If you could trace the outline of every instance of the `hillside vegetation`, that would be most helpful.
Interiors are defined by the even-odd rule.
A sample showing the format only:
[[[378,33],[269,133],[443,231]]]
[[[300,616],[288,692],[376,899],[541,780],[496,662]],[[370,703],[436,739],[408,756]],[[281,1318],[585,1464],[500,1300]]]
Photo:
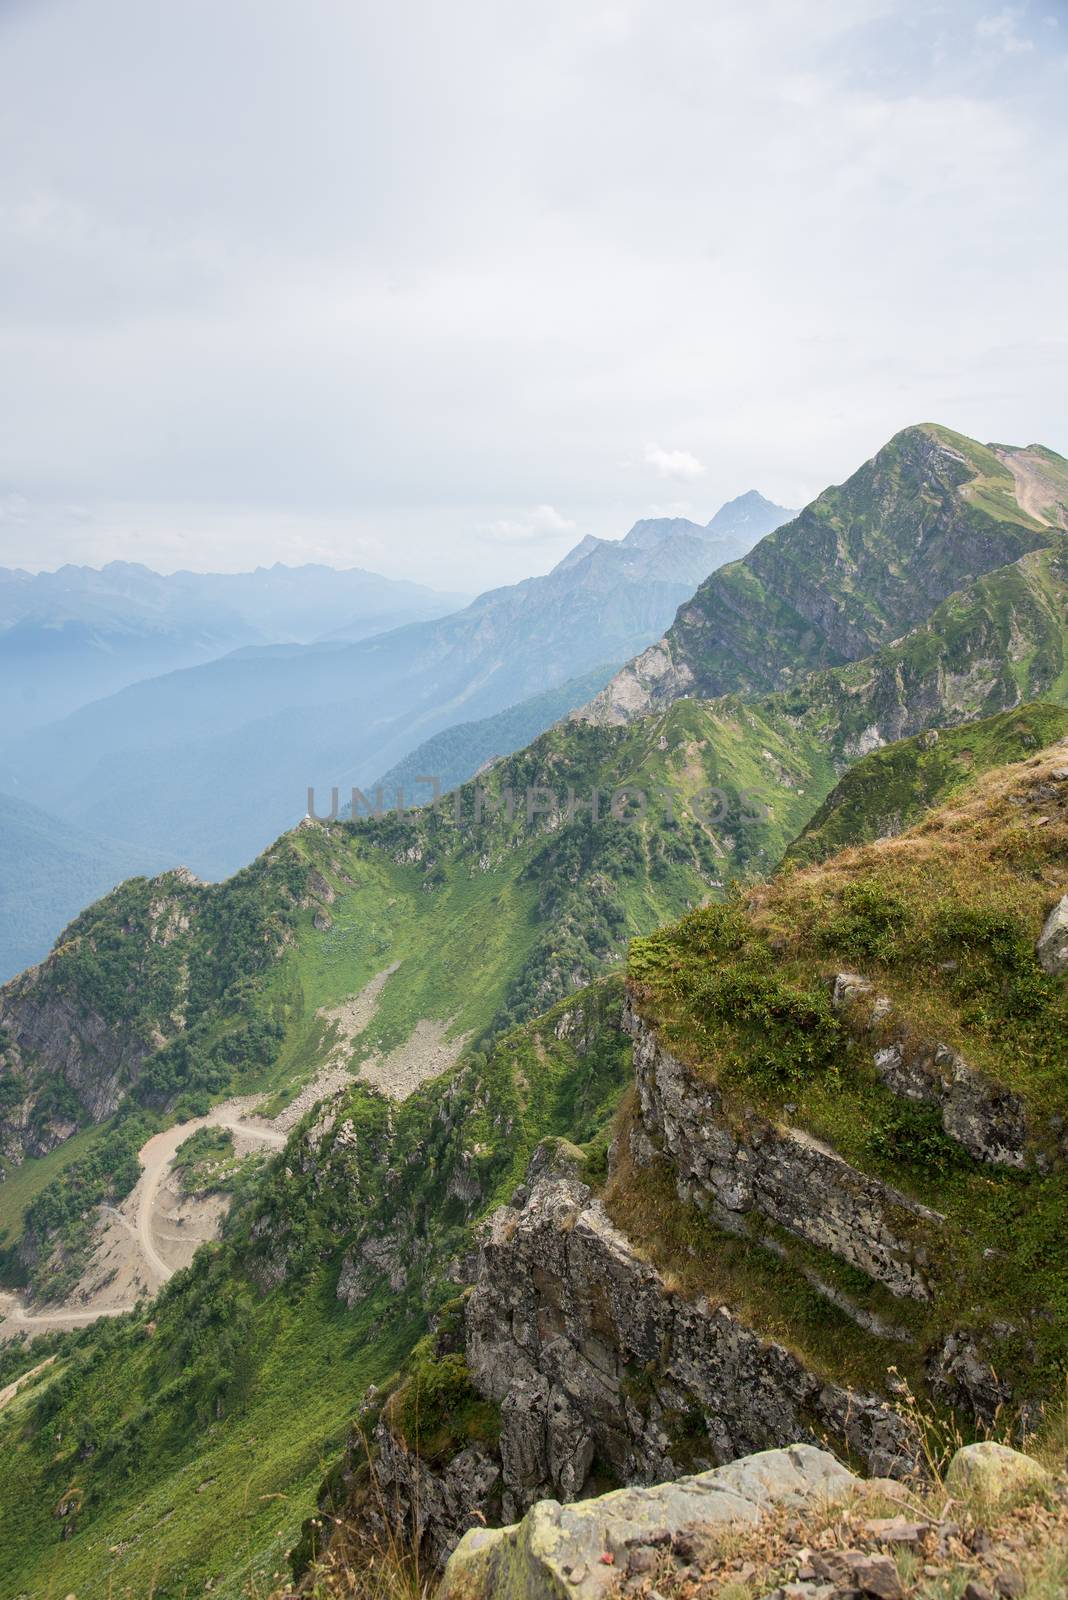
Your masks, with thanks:
[[[355,1084],[321,1127],[308,1117],[245,1206],[231,1217],[223,1247],[200,1253],[191,1269],[175,1276],[147,1310],[41,1346],[60,1358],[0,1414],[0,1493],[5,1533],[0,1595],[16,1595],[41,1581],[85,1600],[153,1592],[162,1600],[211,1591],[237,1600],[253,1577],[264,1591],[284,1565],[321,1480],[340,1453],[363,1389],[389,1379],[425,1330],[427,1316],[456,1293],[447,1273],[468,1245],[473,1221],[514,1189],[539,1138],[565,1132],[601,1155],[629,1066],[629,1044],[620,1026],[622,994],[618,979],[557,1007],[543,1021],[506,1032],[490,1053],[472,1052],[462,1066],[395,1108],[374,1092]],[[0,1376],[41,1359],[34,1349]]]
[[[926,1270],[934,1296],[893,1304],[893,1319],[912,1330],[912,1381],[922,1387],[932,1357],[964,1316],[972,1340],[1016,1401],[1055,1393],[1068,1364],[1068,1267],[1062,1223],[1068,1198],[1064,1120],[1068,1097],[1068,991],[1063,978],[1042,970],[1035,948],[1049,912],[1068,888],[1068,747],[1062,746],[976,778],[902,835],[846,850],[820,865],[781,874],[764,887],[703,910],[632,946],[629,971],[638,1007],[668,1049],[721,1094],[728,1116],[758,1115],[806,1131],[860,1169],[892,1184],[945,1219],[924,1238]],[[887,1317],[890,1297],[818,1251],[819,1272]],[[973,1091],[972,1123],[955,1122],[946,1109],[954,1080]],[[1000,1132],[983,1145],[983,1119]]]
[[[1052,542],[1068,527],[1068,463],[1051,451],[1043,451],[1037,469],[1035,451],[986,446],[943,427],[926,425],[904,429],[844,484],[829,488],[792,520],[765,538],[749,555],[711,575],[680,610],[665,639],[632,662],[592,703],[588,714],[598,721],[623,721],[685,693],[706,696],[784,688],[804,673],[869,656],[918,624],[954,592]],[[1033,504],[1036,469],[1040,476],[1041,517],[1024,506]]]
[[[98,1207],[128,1192],[146,1132],[234,1093],[263,1095],[267,1114],[332,1097],[300,1119],[283,1154],[238,1183],[226,1233],[143,1310],[4,1358],[0,1376],[57,1356],[0,1414],[0,1502],[15,1536],[0,1594],[41,1582],[78,1596],[232,1594],[281,1570],[325,1474],[324,1507],[340,1507],[381,1468],[398,1494],[428,1491],[467,1446],[489,1476],[435,1533],[439,1553],[468,1518],[778,1442],[827,1436],[871,1470],[895,1469],[910,1449],[887,1369],[896,1367],[944,1423],[975,1429],[1008,1415],[1029,1425],[1064,1368],[1065,988],[1034,954],[1045,917],[1068,888],[1068,711],[1068,572],[1059,457],[990,447],[927,427],[905,431],[858,475],[759,546],[741,576],[703,586],[679,639],[701,640],[709,672],[663,646],[655,694],[641,657],[589,715],[560,723],[433,806],[298,826],[232,879],[208,886],[184,871],[131,880],[74,919],[46,962],[0,989],[0,1220],[7,1283],[73,1279]],[[375,1467],[342,1450],[368,1384],[360,1428],[374,1433]],[[550,1450],[525,1423],[534,1391],[543,1397]],[[475,1253],[475,1225],[488,1217],[494,1249]],[[630,954],[628,1006],[616,978]],[[761,593],[746,612],[736,582]]]

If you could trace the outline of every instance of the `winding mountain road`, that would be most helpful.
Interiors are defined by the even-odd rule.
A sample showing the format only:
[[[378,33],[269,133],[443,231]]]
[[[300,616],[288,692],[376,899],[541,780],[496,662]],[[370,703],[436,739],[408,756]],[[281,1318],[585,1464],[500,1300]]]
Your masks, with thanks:
[[[155,1280],[154,1290],[160,1288],[177,1270],[165,1260],[156,1243],[156,1223],[160,1191],[180,1149],[191,1136],[204,1127],[223,1128],[244,1140],[282,1149],[288,1135],[237,1102],[224,1102],[206,1115],[171,1127],[151,1137],[138,1152],[142,1173],[123,1210],[106,1204],[99,1209],[133,1236],[141,1258]],[[30,1311],[18,1294],[0,1290],[0,1330],[36,1332],[63,1331],[88,1325],[103,1316],[117,1316],[134,1309],[133,1303],[114,1306],[65,1307],[50,1311]]]

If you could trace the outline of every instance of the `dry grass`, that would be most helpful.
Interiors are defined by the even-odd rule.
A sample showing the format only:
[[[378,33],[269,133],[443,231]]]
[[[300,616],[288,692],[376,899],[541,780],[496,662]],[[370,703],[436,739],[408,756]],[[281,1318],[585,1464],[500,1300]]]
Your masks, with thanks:
[[[620,1584],[618,1594],[650,1600],[757,1600],[785,1584],[814,1579],[822,1559],[847,1551],[891,1560],[903,1593],[910,1600],[959,1600],[969,1581],[999,1594],[999,1580],[1010,1583],[1018,1600],[1064,1600],[1068,1590],[1068,1486],[1062,1481],[1055,1493],[1033,1494],[994,1513],[948,1497],[939,1483],[919,1492],[877,1483],[866,1487],[849,1502],[831,1508],[777,1512],[754,1529],[714,1531],[674,1549],[663,1551],[656,1571]]]

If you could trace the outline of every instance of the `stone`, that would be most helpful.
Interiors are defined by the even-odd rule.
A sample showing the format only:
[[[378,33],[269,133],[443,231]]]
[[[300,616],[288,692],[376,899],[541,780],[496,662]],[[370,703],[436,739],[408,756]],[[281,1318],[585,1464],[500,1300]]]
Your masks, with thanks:
[[[914,1545],[919,1544],[930,1529],[931,1523],[924,1521],[912,1521],[899,1516],[891,1518],[875,1518],[867,1520],[863,1525],[865,1534],[876,1541],[891,1544]]]
[[[1068,971],[1068,895],[1064,895],[1049,913],[1036,947],[1036,953],[1040,964],[1045,972],[1052,976],[1059,976]]]
[[[465,1306],[465,1353],[473,1387],[500,1407],[500,1443],[507,1521],[517,1521],[538,1499],[574,1500],[584,1493],[596,1458],[622,1483],[659,1483],[678,1472],[670,1417],[702,1418],[707,1438],[690,1439],[687,1465],[714,1466],[771,1447],[836,1437],[873,1472],[909,1471],[915,1459],[915,1440],[889,1402],[820,1380],[781,1344],[758,1335],[727,1308],[673,1294],[657,1269],[642,1259],[578,1177],[549,1174],[532,1182],[524,1209],[502,1208],[484,1225],[477,1280]]]
[[[873,1063],[880,1078],[892,1092],[902,1098],[940,1107],[943,1130],[977,1159],[987,1163],[1021,1169],[1027,1164],[1028,1124],[1022,1098],[973,1067],[959,1053],[943,1043],[902,1036],[874,1052]]]
[[[813,1554],[812,1563],[817,1575],[840,1589],[857,1591],[873,1600],[903,1600],[904,1590],[895,1564],[889,1556],[874,1555],[858,1550],[846,1549]]]
[[[437,1600],[492,1600],[507,1593],[509,1600],[559,1600],[566,1595],[581,1600],[596,1600],[613,1592],[631,1557],[655,1540],[665,1544],[683,1530],[702,1532],[756,1524],[775,1507],[809,1507],[832,1504],[854,1494],[859,1481],[829,1453],[804,1444],[746,1457],[712,1471],[647,1488],[630,1488],[565,1506],[554,1500],[538,1500],[519,1524],[502,1529],[475,1528],[466,1533],[447,1563]],[[896,1600],[896,1596],[879,1594],[879,1600]]]
[[[962,1596],[962,1600],[995,1600],[993,1592],[987,1585],[977,1580],[970,1580],[965,1586]]]
[[[928,1367],[932,1390],[936,1397],[952,1407],[969,1410],[986,1425],[993,1425],[1000,1411],[1012,1398],[1009,1387],[979,1350],[973,1337],[963,1330],[956,1330],[947,1335],[937,1356],[932,1359]]]
[[[993,1441],[986,1441],[962,1447],[954,1456],[945,1475],[945,1485],[948,1492],[957,1498],[974,1497],[991,1504],[1027,1491],[1044,1487],[1052,1483],[1051,1474],[1034,1458]]]

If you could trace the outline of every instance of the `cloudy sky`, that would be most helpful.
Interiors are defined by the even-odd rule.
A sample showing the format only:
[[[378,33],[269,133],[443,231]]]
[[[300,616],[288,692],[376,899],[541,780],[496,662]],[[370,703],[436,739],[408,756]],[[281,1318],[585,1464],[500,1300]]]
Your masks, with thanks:
[[[902,424],[933,418],[982,437],[1068,448],[1068,6],[1061,0],[1006,6],[918,0],[544,0],[392,0],[0,0],[0,562],[34,567],[124,557],[167,569],[320,559],[471,589],[545,569],[585,532],[620,535],[637,516],[670,509],[705,520],[723,499],[752,486],[789,505],[844,477]]]

